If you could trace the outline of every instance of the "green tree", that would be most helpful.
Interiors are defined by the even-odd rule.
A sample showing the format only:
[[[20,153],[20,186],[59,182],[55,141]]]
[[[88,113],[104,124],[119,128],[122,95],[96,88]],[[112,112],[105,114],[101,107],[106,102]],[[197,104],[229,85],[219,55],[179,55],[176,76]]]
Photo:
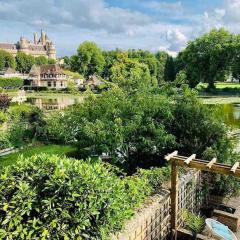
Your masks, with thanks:
[[[24,73],[29,73],[31,69],[31,68],[35,63],[35,58],[33,56],[29,55],[26,54],[22,52],[18,52],[16,56],[16,68],[19,72]]]
[[[101,50],[95,43],[87,41],[84,41],[79,47],[77,51],[77,55],[74,55],[71,59],[71,63],[72,69],[73,71],[77,71],[81,74],[87,77],[94,74],[101,75],[105,63],[103,55]]]
[[[150,87],[151,85],[151,78],[148,66],[145,64],[140,63],[135,59],[129,59],[127,53],[121,53],[123,54],[118,55],[118,59],[115,63],[111,68],[110,70],[111,76],[110,74],[110,79],[112,82],[117,84],[122,88],[128,89],[128,91],[136,90],[138,89],[139,90],[145,87]]]
[[[240,35],[235,35],[234,38],[234,40],[231,47],[232,60],[231,64],[232,76],[240,82]]]
[[[56,60],[54,59],[48,59],[48,64],[56,64]]]
[[[178,64],[178,69],[180,70],[184,69],[186,72],[188,82],[191,87],[195,87],[199,82],[204,82],[208,83],[210,88],[214,88],[214,81],[224,81],[226,74],[229,70],[230,64],[232,61],[232,49],[233,35],[227,31],[223,29],[213,29],[208,33],[197,39],[191,42],[189,42],[187,48],[181,52],[178,56],[177,60]]]
[[[165,72],[166,64],[168,57],[169,57],[167,53],[163,51],[160,51],[156,53],[156,58],[158,62],[156,63],[158,63],[157,72],[157,79],[159,84],[164,81],[165,81]]]
[[[97,97],[90,93],[85,99],[83,103],[75,106],[65,111],[64,115],[60,115],[52,117],[48,125],[48,131],[52,139],[56,139],[60,141],[77,143],[78,147],[86,156],[92,153],[96,154],[107,153],[113,157],[113,162],[130,172],[134,172],[138,166],[146,167],[160,164],[163,155],[167,153],[174,145],[174,138],[171,134],[167,132],[164,125],[172,119],[171,108],[171,103],[166,96],[150,94],[149,91],[141,91],[131,92],[131,98],[128,91],[115,86],[113,89],[102,93],[102,97]]]
[[[148,66],[151,77],[156,77],[157,75],[157,60],[154,54],[149,51],[140,50],[136,50],[132,49],[128,51],[128,54],[129,58],[137,59],[140,63],[143,63],[147,65]]]
[[[104,68],[102,73],[102,77],[107,80],[110,80],[111,74],[111,69],[113,65],[117,62],[119,57],[121,57],[121,55],[123,52],[122,50],[118,49],[110,51],[103,51],[103,56],[105,60],[105,63]]]
[[[10,67],[15,69],[16,65],[15,59],[12,54],[9,53],[3,50],[0,50],[0,70],[4,70],[6,68]]]
[[[40,57],[36,57],[35,60],[35,64],[38,65],[44,65],[48,64],[48,59],[44,56],[38,56]]]
[[[175,79],[176,74],[175,71],[175,65],[173,57],[169,56],[168,56],[166,60],[166,62],[164,72],[164,80],[168,82],[173,82]]]
[[[178,85],[181,85],[186,83],[187,82],[187,78],[186,73],[184,70],[180,70],[182,71],[179,71],[176,75],[175,83]]]

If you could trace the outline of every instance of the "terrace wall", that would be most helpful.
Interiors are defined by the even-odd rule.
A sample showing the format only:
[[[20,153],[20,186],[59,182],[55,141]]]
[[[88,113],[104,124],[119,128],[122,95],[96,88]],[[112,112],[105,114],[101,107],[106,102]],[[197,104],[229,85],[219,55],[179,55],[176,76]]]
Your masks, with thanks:
[[[137,211],[133,218],[129,220],[126,224],[124,229],[120,232],[111,237],[112,240],[166,240],[170,233],[170,215],[171,207],[170,191],[165,189],[161,189],[159,193],[149,198],[141,209]],[[180,178],[179,189],[179,198],[178,202],[179,210],[179,227],[183,225],[182,209],[187,209],[192,212],[198,212],[203,204],[203,199],[200,194],[201,182],[201,173],[198,171],[189,171]]]

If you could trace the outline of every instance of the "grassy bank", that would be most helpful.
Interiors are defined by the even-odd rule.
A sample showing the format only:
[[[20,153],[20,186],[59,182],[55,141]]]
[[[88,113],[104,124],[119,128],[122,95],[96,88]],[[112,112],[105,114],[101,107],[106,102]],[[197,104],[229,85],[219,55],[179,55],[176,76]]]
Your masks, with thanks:
[[[240,83],[232,82],[216,82],[215,84],[215,88],[218,89],[227,89],[225,88],[234,89],[240,89]],[[199,88],[207,89],[208,85],[207,83],[201,83],[198,85],[198,89]]]
[[[216,96],[218,97],[211,96],[213,97],[200,97],[204,104],[227,104],[236,103],[240,103],[240,97],[231,97],[225,96],[227,97],[221,96]]]
[[[18,158],[22,155],[24,157],[30,157],[37,154],[44,153],[50,154],[65,155],[70,155],[75,153],[77,149],[75,147],[66,145],[57,145],[51,144],[49,145],[43,145],[34,147],[30,147],[15,153],[10,154],[5,156],[0,157],[0,167],[10,165],[16,162]]]

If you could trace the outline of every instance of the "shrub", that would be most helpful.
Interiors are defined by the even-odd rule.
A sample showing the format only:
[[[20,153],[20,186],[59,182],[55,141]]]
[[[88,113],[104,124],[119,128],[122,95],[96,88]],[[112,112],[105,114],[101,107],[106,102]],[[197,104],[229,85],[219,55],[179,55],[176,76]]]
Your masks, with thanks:
[[[183,215],[184,215],[184,222],[188,230],[192,231],[193,234],[196,238],[196,235],[202,231],[204,227],[205,222],[204,218],[199,215],[197,215],[186,210]]]
[[[160,188],[163,183],[169,181],[170,179],[171,171],[170,167],[164,167],[160,168],[142,169],[138,169],[136,175],[143,179],[144,177],[150,183],[154,190],[155,191],[156,191]]]
[[[11,77],[13,78],[0,78],[0,88],[9,89],[17,89],[23,86],[23,81],[24,83],[23,79],[15,77]]]
[[[0,92],[0,110],[6,111],[5,110],[9,107],[11,99],[12,98],[8,98],[10,97],[6,94],[1,94]]]
[[[48,87],[44,86],[24,86],[24,90],[29,91],[40,91],[38,92],[43,91],[48,91]]]
[[[120,229],[125,220],[132,216],[135,208],[139,206],[147,196],[151,193],[152,189],[148,181],[144,178],[142,179],[137,176],[129,177],[120,177],[116,175],[116,170],[112,167],[99,161],[94,162],[90,160],[86,162],[61,157],[53,155],[51,156],[43,154],[26,159],[19,159],[18,163],[10,168],[3,169],[0,179],[0,238],[5,239],[108,239],[109,234]]]

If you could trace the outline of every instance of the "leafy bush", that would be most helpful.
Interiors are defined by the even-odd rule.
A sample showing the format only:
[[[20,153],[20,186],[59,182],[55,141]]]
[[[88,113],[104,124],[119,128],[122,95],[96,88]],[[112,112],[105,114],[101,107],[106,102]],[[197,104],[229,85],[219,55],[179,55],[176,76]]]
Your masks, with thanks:
[[[5,110],[9,107],[11,100],[11,98],[6,94],[0,93],[0,110],[6,111]]]
[[[199,215],[197,215],[186,210],[185,212],[184,210],[184,222],[186,226],[187,229],[193,232],[194,236],[195,235],[199,233],[203,230],[205,222],[205,219]]]
[[[13,146],[12,145],[10,141],[9,133],[6,132],[2,130],[0,130],[0,150]]]
[[[14,146],[20,146],[25,145],[26,142],[32,142],[33,139],[40,139],[43,135],[45,122],[43,119],[43,115],[41,111],[38,107],[26,104],[11,106],[8,110],[4,112],[0,111],[0,124],[5,124],[1,129],[0,146],[1,148],[9,146],[9,145]]]
[[[160,188],[163,183],[168,181],[170,180],[171,170],[169,167],[163,167],[161,168],[141,169],[138,169],[137,173],[135,174],[138,176],[142,179],[146,178],[146,180],[150,183],[154,190],[155,191],[156,191]]]
[[[48,87],[44,86],[24,86],[24,90],[27,90],[32,91],[30,90],[35,91],[48,91]]]
[[[14,77],[10,78],[0,78],[0,88],[4,88],[17,89],[23,86],[24,81],[23,80],[23,79],[17,77]]]
[[[109,233],[120,230],[125,220],[132,216],[135,208],[139,206],[143,201],[151,192],[152,188],[147,180],[138,176],[128,177],[120,177],[116,175],[116,170],[112,167],[99,161],[94,162],[90,160],[86,162],[61,157],[53,155],[52,156],[43,154],[26,159],[19,159],[18,163],[10,168],[4,168],[0,178],[0,239],[66,239],[108,239]]]

